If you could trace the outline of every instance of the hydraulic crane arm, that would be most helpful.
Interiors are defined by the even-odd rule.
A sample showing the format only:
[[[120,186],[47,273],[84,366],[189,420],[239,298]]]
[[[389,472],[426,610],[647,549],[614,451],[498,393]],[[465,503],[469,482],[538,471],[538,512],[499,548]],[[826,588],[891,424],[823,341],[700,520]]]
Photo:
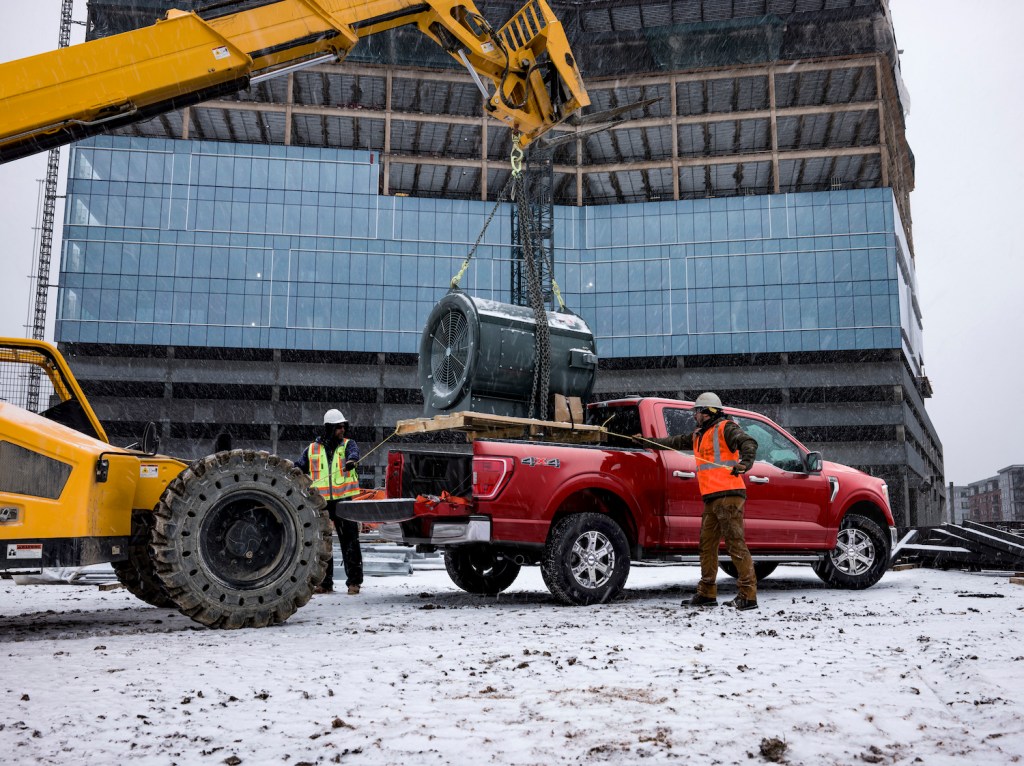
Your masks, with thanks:
[[[269,0],[253,8],[249,1],[239,11],[240,2],[219,2],[195,13],[172,10],[151,26],[0,65],[0,163],[153,117],[158,114],[242,90],[260,80],[308,66],[342,59],[363,37],[413,23],[468,69],[485,97],[485,110],[522,135],[523,146],[590,103],[562,26],[544,0],[531,0],[510,20],[495,32],[470,0]]]

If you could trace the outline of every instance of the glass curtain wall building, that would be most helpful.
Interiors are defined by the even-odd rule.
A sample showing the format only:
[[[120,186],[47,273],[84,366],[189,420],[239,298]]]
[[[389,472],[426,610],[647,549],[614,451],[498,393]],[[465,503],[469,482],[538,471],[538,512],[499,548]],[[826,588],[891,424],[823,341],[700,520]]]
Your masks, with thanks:
[[[621,125],[555,151],[554,275],[568,304],[593,328],[602,362],[595,397],[653,394],[692,398],[705,389],[718,390],[725,402],[762,411],[783,423],[810,447],[887,479],[900,524],[939,523],[944,504],[941,446],[924,409],[928,394],[909,211],[912,163],[902,130],[898,68],[885,4],[852,0],[839,10],[824,2],[816,15],[766,3],[767,16],[688,21],[678,17],[701,5],[706,16],[734,14],[720,3],[591,4],[553,3],[568,30],[598,108],[660,94],[665,97]],[[326,407],[341,406],[366,447],[389,435],[397,419],[422,414],[415,355],[424,323],[483,227],[508,176],[508,131],[486,121],[467,75],[445,69],[440,56],[415,42],[424,57],[415,68],[403,59],[414,39],[401,32],[365,41],[364,59],[291,76],[233,99],[211,102],[75,146],[70,164],[56,336],[115,439],[132,440],[150,418],[162,424],[166,450],[189,456],[204,454],[224,429],[240,444],[296,455],[311,437]],[[479,297],[508,301],[512,269],[508,204],[501,206],[461,286]],[[716,56],[750,54],[751,28],[775,42],[755,45],[764,61],[667,61],[680,71],[666,74],[665,41],[703,45]],[[93,35],[137,21],[159,3],[90,3]],[[833,51],[809,49],[800,25],[834,25]],[[361,475],[367,485],[382,478],[382,454]],[[615,12],[640,14],[642,41]],[[637,48],[662,59],[637,70]],[[772,18],[791,22],[784,35]],[[503,3],[480,4],[489,15]]]

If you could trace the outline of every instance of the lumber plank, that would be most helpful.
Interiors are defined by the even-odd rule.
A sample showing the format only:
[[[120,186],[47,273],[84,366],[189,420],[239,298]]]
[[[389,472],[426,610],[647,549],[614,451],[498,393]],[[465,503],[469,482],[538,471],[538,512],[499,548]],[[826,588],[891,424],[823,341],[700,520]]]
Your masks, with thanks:
[[[600,443],[605,437],[606,429],[600,426],[471,412],[461,412],[438,415],[430,418],[416,418],[397,421],[396,434],[403,435],[452,430],[465,432],[468,441],[484,438],[497,439],[538,439],[576,443]]]

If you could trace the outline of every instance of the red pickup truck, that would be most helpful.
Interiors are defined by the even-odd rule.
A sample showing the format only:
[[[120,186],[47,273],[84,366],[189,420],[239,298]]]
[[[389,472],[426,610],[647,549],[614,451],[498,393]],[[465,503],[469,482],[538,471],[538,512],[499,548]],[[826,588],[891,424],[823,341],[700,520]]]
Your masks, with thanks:
[[[632,559],[696,560],[702,508],[693,453],[646,448],[629,437],[634,434],[657,438],[693,430],[692,402],[655,398],[633,398],[589,404],[586,422],[607,427],[608,443],[585,446],[523,440],[476,440],[463,452],[405,449],[390,452],[386,480],[387,500],[377,506],[377,515],[360,520],[392,521],[381,526],[382,537],[431,550],[443,548],[448,572],[456,585],[473,594],[497,594],[511,585],[524,565],[539,564],[546,584],[558,602],[587,605],[612,599],[624,588]],[[806,562],[830,586],[857,589],[873,586],[887,569],[897,535],[884,482],[860,471],[821,459],[766,416],[727,407],[726,411],[758,442],[757,461],[744,478],[747,487],[745,533],[759,579],[766,577],[781,563]],[[736,576],[727,555],[721,569]],[[440,499],[423,502],[422,495]]]

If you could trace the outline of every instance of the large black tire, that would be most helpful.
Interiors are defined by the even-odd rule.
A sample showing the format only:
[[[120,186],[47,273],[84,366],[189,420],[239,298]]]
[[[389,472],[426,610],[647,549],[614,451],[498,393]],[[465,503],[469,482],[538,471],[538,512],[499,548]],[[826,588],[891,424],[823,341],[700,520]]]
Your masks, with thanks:
[[[814,565],[814,572],[829,586],[848,589],[865,589],[875,584],[882,576],[888,567],[890,552],[890,542],[885,530],[875,521],[858,513],[848,513],[841,523],[836,547],[826,555],[824,559]]]
[[[606,602],[618,595],[624,587],[630,568],[628,539],[620,526],[608,516],[595,512],[585,512],[564,517],[552,529],[541,560],[542,577],[552,595],[561,603],[573,605],[587,605]]]
[[[331,551],[331,527],[323,499],[311,491],[309,479],[288,460],[261,451],[235,450],[214,454],[189,466],[167,487],[155,510],[155,527],[152,544],[157,576],[180,611],[205,626],[228,629],[264,626],[281,623],[307,602],[324,576]]]
[[[153,558],[150,552],[149,546],[155,518],[151,512],[133,514],[133,535],[128,547],[128,560],[113,562],[113,568],[118,579],[129,592],[150,605],[162,608],[176,608],[176,604],[170,597],[156,573]]]
[[[754,571],[757,582],[767,578],[778,568],[778,562],[754,562]],[[719,567],[728,577],[736,578],[739,573],[731,561],[721,561]]]
[[[496,595],[511,586],[520,572],[521,566],[504,557],[499,558],[492,547],[481,545],[464,545],[446,548],[444,554],[445,565],[448,573],[455,585],[469,593],[480,595]]]

